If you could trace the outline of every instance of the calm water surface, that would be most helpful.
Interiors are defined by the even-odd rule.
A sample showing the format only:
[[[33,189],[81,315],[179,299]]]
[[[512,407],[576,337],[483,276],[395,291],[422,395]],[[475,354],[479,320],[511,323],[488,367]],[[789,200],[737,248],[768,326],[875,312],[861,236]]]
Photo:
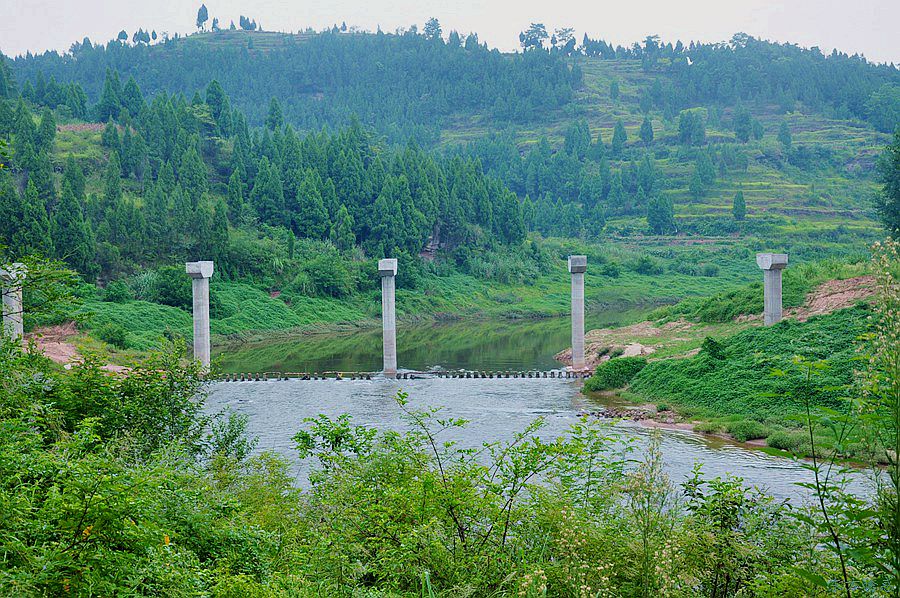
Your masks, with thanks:
[[[509,439],[539,416],[547,423],[541,435],[562,435],[579,417],[579,413],[597,406],[579,392],[580,382],[555,379],[451,379],[428,377],[414,380],[338,380],[217,383],[212,386],[207,407],[212,412],[228,409],[249,414],[249,432],[259,439],[257,450],[274,450],[291,460],[298,483],[304,485],[310,464],[298,460],[291,437],[304,426],[303,419],[321,414],[334,417],[347,412],[355,423],[385,429],[401,429],[405,425],[393,397],[401,390],[408,393],[412,408],[442,407],[444,416],[463,418],[471,423],[450,437],[466,446],[480,446],[483,442]],[[569,344],[569,320],[554,320],[420,326],[398,331],[399,366],[422,371],[434,367],[473,369],[545,369],[558,366],[552,355]],[[682,482],[698,462],[708,478],[733,474],[782,498],[805,501],[805,492],[795,484],[808,479],[808,473],[794,461],[682,431],[662,430],[662,449],[668,474],[675,483]],[[336,335],[309,335],[227,351],[219,357],[225,371],[373,371],[380,368],[380,330]],[[653,432],[629,421],[616,424],[621,434],[645,446]],[[630,315],[621,312],[589,317],[589,327],[613,324]],[[854,489],[865,493],[865,482],[860,475]]]

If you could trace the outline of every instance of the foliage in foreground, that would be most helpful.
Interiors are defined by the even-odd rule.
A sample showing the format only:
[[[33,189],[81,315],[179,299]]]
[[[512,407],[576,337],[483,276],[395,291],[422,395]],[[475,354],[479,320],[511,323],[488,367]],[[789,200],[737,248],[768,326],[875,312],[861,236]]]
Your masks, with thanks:
[[[699,469],[678,487],[665,476],[658,437],[641,450],[608,427],[584,419],[559,438],[544,433],[540,419],[511,439],[471,446],[454,441],[465,421],[443,417],[439,410],[417,411],[402,394],[397,400],[407,423],[402,432],[355,426],[348,417],[310,419],[294,438],[301,458],[313,460],[306,489],[295,487],[285,460],[269,453],[254,454],[241,417],[205,416],[198,367],[178,362],[184,347],[174,347],[123,376],[108,376],[92,357],[65,373],[42,357],[7,344],[0,346],[0,595],[333,596],[586,596],[655,597],[896,596],[900,586],[900,514],[896,452],[900,436],[900,349],[896,275],[883,273],[898,261],[896,247],[882,253],[881,300],[875,314],[866,372],[858,380],[856,411],[848,415],[816,405],[810,382],[821,367],[816,361],[796,361],[807,374],[788,394],[799,404],[810,438],[822,431],[833,434],[838,447],[854,428],[889,465],[871,501],[851,494],[836,460],[838,449],[814,455],[807,484],[817,508],[779,502],[733,478],[706,480]],[[707,346],[704,351],[728,357],[729,348]]]
[[[267,453],[251,456],[240,418],[203,417],[196,369],[179,365],[172,350],[123,377],[110,377],[90,358],[70,372],[58,372],[44,358],[5,345],[0,360],[0,513],[0,594],[282,596],[548,595],[553,596],[807,596],[815,585],[796,568],[814,568],[825,580],[837,575],[837,559],[815,549],[820,540],[812,525],[793,520],[793,509],[731,479],[704,480],[698,472],[679,489],[666,478],[657,441],[641,454],[607,427],[580,421],[563,438],[545,438],[540,420],[510,440],[471,447],[454,443],[454,433],[466,422],[414,410],[401,395],[399,402],[408,422],[407,432],[379,431],[355,425],[346,417],[313,419],[295,438],[301,457],[315,459],[308,490],[296,489],[283,459]],[[878,572],[859,568],[854,575],[868,584]]]

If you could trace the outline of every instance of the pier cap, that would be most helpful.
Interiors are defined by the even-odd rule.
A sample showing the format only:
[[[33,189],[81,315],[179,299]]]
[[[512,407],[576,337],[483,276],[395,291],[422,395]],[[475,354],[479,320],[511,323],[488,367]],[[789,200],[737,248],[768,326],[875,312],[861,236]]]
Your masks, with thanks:
[[[396,276],[398,268],[397,263],[397,259],[381,259],[378,263],[378,268],[380,276],[384,277],[389,276]]]
[[[586,272],[587,258],[585,255],[573,255],[568,257],[568,269],[570,273],[582,273]]]
[[[186,273],[192,278],[196,279],[205,278],[209,278],[213,275],[214,265],[214,261],[199,261],[197,262],[192,262],[186,263]]]
[[[756,255],[756,260],[759,267],[764,270],[780,270],[785,268],[788,264],[788,254],[760,253]]]
[[[14,263],[1,267],[0,268],[0,279],[1,279],[7,282],[15,282],[25,278],[27,273],[27,267],[22,263]]]

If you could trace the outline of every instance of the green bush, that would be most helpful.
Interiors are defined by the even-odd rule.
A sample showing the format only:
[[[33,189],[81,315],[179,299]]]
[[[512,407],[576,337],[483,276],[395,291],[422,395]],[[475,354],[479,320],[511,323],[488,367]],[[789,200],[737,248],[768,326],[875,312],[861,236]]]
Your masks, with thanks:
[[[584,390],[588,392],[621,388],[628,384],[648,363],[644,357],[624,357],[611,359],[598,365],[593,376],[584,382]]]
[[[768,437],[770,430],[763,424],[754,420],[742,420],[727,424],[727,432],[739,442],[745,442],[751,440],[764,438]]]
[[[190,311],[192,306],[192,284],[183,267],[165,266],[157,270],[157,274],[155,278],[153,287],[149,294],[149,300],[162,305],[166,305]]]
[[[112,281],[105,287],[103,295],[103,300],[107,302],[123,303],[134,299],[134,295],[130,288],[124,283],[120,281]]]
[[[794,453],[805,453],[803,449],[809,445],[808,437],[804,432],[783,430],[779,430],[771,433],[767,438],[767,445],[774,448]]]
[[[102,326],[94,331],[95,336],[101,340],[117,348],[122,349],[127,348],[127,332],[123,326],[111,323]]]
[[[721,423],[713,421],[709,421],[705,422],[700,422],[693,427],[696,432],[708,434],[716,434],[720,433],[723,429],[723,425]]]

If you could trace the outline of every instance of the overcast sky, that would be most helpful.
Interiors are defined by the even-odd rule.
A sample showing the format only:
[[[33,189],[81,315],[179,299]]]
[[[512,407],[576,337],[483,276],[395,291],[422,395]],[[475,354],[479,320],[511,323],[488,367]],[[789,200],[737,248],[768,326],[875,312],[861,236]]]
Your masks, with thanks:
[[[206,0],[211,20],[216,15],[224,27],[243,14],[256,19],[265,30],[294,31],[311,27],[318,29],[341,21],[366,29],[391,31],[437,17],[446,31],[475,32],[492,47],[510,51],[518,46],[518,34],[532,22],[542,22],[550,29],[568,26],[576,28],[579,40],[584,32],[624,46],[653,33],[667,40],[723,41],[740,31],[762,38],[819,47],[826,53],[835,47],[849,53],[862,53],[872,61],[900,63],[900,0],[657,0],[631,1],[579,0]],[[130,34],[139,27],[160,32],[191,32],[201,2],[180,0],[0,0],[0,50],[8,56],[51,49],[63,51],[87,35],[94,42],[111,40],[121,28]]]

